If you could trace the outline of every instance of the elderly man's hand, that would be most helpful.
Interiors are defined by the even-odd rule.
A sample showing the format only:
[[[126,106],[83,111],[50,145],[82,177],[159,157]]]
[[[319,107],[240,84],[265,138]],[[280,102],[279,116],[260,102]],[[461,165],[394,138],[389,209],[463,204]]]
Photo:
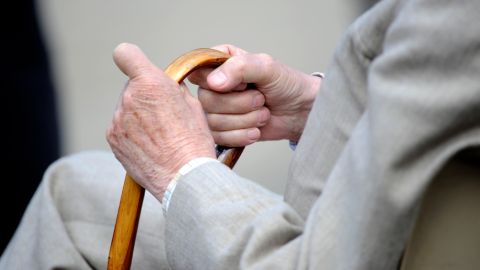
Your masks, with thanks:
[[[199,70],[188,77],[191,82],[200,86],[198,94],[204,109],[207,113],[207,120],[216,143],[228,146],[243,146],[259,140],[272,140],[287,139],[293,141],[298,141],[303,131],[306,120],[321,83],[320,78],[303,73],[288,67],[265,54],[252,54],[231,45],[221,45],[213,48],[232,55],[232,57],[215,70]]]
[[[162,70],[153,65],[137,46],[129,44],[120,44],[114,51],[114,60],[120,70],[128,76],[129,80],[125,89],[111,125],[107,132],[107,140],[116,157],[122,164],[129,174],[141,185],[154,195],[157,199],[161,200],[169,182],[177,171],[191,159],[199,157],[215,157],[214,148],[214,142],[209,130],[201,105],[189,92],[186,88],[182,89],[179,85],[164,74]]]

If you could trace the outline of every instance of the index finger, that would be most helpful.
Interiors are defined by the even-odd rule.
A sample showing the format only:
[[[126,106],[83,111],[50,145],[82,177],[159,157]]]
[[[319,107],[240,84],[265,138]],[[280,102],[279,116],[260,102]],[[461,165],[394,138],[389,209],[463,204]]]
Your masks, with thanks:
[[[210,89],[210,87],[207,81],[207,78],[210,73],[214,71],[214,69],[212,68],[204,68],[193,71],[188,77],[188,79],[191,83],[196,85],[204,89]],[[239,85],[235,85],[230,89],[226,89],[221,92],[234,91],[241,91],[246,90],[247,86],[247,83],[240,83]],[[216,89],[212,89],[210,90],[214,90]]]
[[[220,44],[222,45],[217,45],[212,47],[212,49],[215,49],[221,51],[230,55],[231,56],[243,55],[248,54],[248,52],[242,49],[230,44]]]
[[[279,75],[279,70],[276,65],[277,63],[272,57],[266,54],[247,54],[243,55],[233,56],[220,66],[208,75],[206,80],[209,89],[215,90],[220,92],[229,90],[243,83],[252,83],[258,85],[265,85],[274,81]]]
[[[204,69],[200,69],[193,72],[188,76],[188,80],[192,83],[197,85],[202,88],[210,89],[210,87],[207,82],[207,78],[210,73],[215,69],[211,68],[206,68]],[[231,56],[235,56],[244,55],[248,54],[248,52],[240,48],[230,44],[222,44],[211,47],[211,48],[225,53]],[[240,87],[236,86],[228,90],[243,90],[246,88],[246,84],[242,84]]]

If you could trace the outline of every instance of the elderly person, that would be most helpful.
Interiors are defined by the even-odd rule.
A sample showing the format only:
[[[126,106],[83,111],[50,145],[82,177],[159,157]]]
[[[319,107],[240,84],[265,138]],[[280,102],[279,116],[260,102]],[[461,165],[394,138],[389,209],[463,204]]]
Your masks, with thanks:
[[[411,0],[384,0],[360,17],[349,29],[339,46],[324,79],[294,70],[263,54],[252,54],[230,45],[215,47],[233,56],[216,70],[197,71],[189,79],[200,86],[198,101],[150,62],[137,46],[122,43],[114,50],[114,61],[130,79],[106,136],[113,152],[125,170],[153,195],[147,199],[141,222],[133,268],[214,269],[397,269],[424,192],[441,170],[453,166],[471,166],[464,162],[462,149],[477,149],[480,142],[480,42],[479,1]],[[111,201],[117,202],[120,182],[113,182],[124,172],[110,155],[97,153],[77,155],[58,161],[48,171],[0,265],[6,269],[61,268],[105,268],[115,211]],[[260,140],[288,140],[296,146],[283,199],[244,178],[214,160],[213,144],[244,145]]]

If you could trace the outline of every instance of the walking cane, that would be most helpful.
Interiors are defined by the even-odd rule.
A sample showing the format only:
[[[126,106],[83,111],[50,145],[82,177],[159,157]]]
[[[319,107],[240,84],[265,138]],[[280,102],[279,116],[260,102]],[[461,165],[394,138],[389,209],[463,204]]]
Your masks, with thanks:
[[[123,188],[113,235],[108,260],[108,270],[126,270],[130,269],[133,253],[137,229],[145,190],[139,185],[127,174],[125,180]],[[220,65],[228,59],[229,55],[216,50],[200,48],[186,53],[175,60],[165,69],[165,73],[176,82],[180,83],[193,71],[202,67],[216,67]],[[233,148],[228,148],[217,145],[216,148],[217,158],[223,163],[233,169],[233,167],[243,151],[243,147]]]

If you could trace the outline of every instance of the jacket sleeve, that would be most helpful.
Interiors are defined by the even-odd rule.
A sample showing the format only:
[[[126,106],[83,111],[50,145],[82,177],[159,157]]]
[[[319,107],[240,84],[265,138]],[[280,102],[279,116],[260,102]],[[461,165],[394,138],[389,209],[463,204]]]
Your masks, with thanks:
[[[204,164],[180,180],[173,195],[166,221],[166,248],[170,265],[175,269],[294,269],[311,267],[317,269],[394,269],[403,248],[414,218],[414,211],[425,188],[445,163],[460,150],[480,144],[480,44],[479,1],[416,0],[408,1],[385,0],[380,4],[396,3],[393,19],[389,22],[379,47],[373,48],[370,40],[359,32],[350,32],[359,52],[372,57],[367,73],[368,105],[358,122],[329,176],[322,194],[314,203],[306,219],[301,218],[297,212],[280,198],[254,183],[240,177],[221,164]]]
[[[294,269],[294,261],[290,260],[291,252],[298,249],[298,238],[301,234],[304,222],[290,206],[282,201],[281,197],[246,179],[241,178],[227,167],[219,163],[210,163],[198,167],[179,181],[172,197],[169,209],[167,213],[166,244],[169,251],[169,263],[176,269],[219,269],[254,268],[263,269],[272,267],[276,269]],[[277,257],[285,259],[271,261],[273,254]]]

